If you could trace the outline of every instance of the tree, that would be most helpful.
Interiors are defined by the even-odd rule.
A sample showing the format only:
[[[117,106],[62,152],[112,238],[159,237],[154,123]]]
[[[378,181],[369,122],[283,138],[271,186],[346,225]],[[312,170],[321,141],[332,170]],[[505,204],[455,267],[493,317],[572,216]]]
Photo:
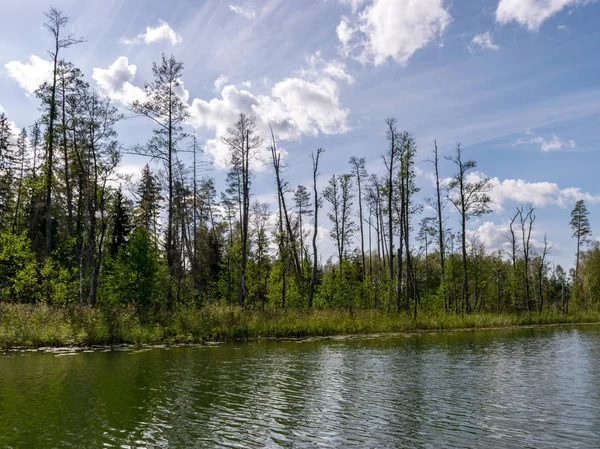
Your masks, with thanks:
[[[313,211],[309,208],[312,206],[310,194],[305,186],[299,185],[294,192],[294,200],[297,211],[299,232],[300,246],[303,262],[307,257],[307,252],[304,243],[304,238],[303,217],[307,216],[309,217],[313,215]]]
[[[4,113],[0,113],[0,226],[5,216],[8,217],[9,208],[9,204],[12,198],[13,168],[15,160],[14,159],[13,148],[14,144],[12,140],[12,130],[9,122]]]
[[[145,86],[145,100],[136,100],[130,107],[133,111],[150,119],[155,123],[154,135],[144,147],[135,147],[134,153],[161,160],[164,164],[167,174],[168,193],[166,242],[165,246],[167,257],[168,274],[172,276],[178,252],[175,244],[174,213],[174,168],[176,160],[177,144],[185,136],[182,125],[185,119],[189,117],[188,107],[181,98],[183,89],[181,79],[183,68],[183,63],[177,61],[172,55],[168,58],[163,54],[159,64],[153,63],[152,69],[154,80]]]
[[[466,222],[472,217],[480,216],[491,212],[489,205],[491,200],[487,193],[491,188],[488,178],[481,179],[470,181],[467,177],[468,172],[476,167],[476,162],[473,160],[463,160],[462,151],[459,143],[457,145],[455,155],[447,158],[457,166],[457,171],[449,183],[447,193],[447,198],[460,214],[461,222],[461,231],[463,274],[463,280],[462,299],[463,303],[466,307],[467,313],[471,314],[471,305],[469,295],[469,291],[467,259],[466,230]]]
[[[527,310],[531,311],[532,307],[530,289],[530,283],[529,270],[530,266],[531,236],[533,225],[536,218],[533,207],[530,203],[525,214],[523,207],[518,210],[522,234],[524,270],[525,298]]]
[[[293,229],[286,203],[285,193],[287,189],[287,183],[283,180],[281,174],[282,170],[281,153],[278,151],[273,131],[271,127],[271,143],[270,150],[275,176],[278,197],[279,219],[278,240],[282,277],[282,306],[285,307],[285,303],[287,283],[287,275],[290,259],[293,263],[294,270],[296,277],[296,282],[302,292],[304,292],[304,283],[302,270],[302,266],[298,252],[298,247],[296,239],[296,234]],[[286,232],[284,234],[284,224]],[[302,251],[302,247],[300,247],[300,252]]]
[[[49,53],[53,62],[51,93],[49,104],[48,133],[47,138],[46,167],[46,257],[50,257],[52,250],[52,192],[53,164],[55,132],[54,128],[55,124],[57,106],[56,101],[58,71],[59,51],[67,48],[75,44],[83,42],[81,39],[75,38],[72,34],[65,37],[61,37],[61,31],[67,25],[69,18],[60,11],[52,7],[45,15],[47,19],[43,26],[52,34],[54,41],[54,48]],[[50,279],[48,279],[47,293],[46,295],[48,301],[50,298]]]
[[[142,170],[140,179],[137,186],[137,194],[138,198],[137,203],[136,226],[145,229],[153,241],[156,248],[157,240],[157,224],[159,209],[159,205],[161,198],[161,190],[157,179],[147,164]]]
[[[12,227],[12,233],[17,233],[19,226],[19,217],[23,215],[21,211],[21,205],[24,194],[23,189],[24,185],[27,160],[27,133],[25,128],[23,128],[20,133],[17,139],[16,146],[17,150],[15,154],[15,161],[18,175],[17,176],[17,195],[14,213],[14,217]]]
[[[394,223],[393,219],[394,201],[394,179],[395,175],[394,168],[396,162],[399,156],[400,148],[397,142],[398,135],[395,118],[386,118],[386,124],[388,128],[386,133],[389,144],[388,152],[383,158],[384,163],[387,172],[387,176],[385,188],[387,195],[388,231],[389,246],[388,248],[389,262],[390,282],[393,286],[394,276],[394,268],[393,259],[394,255],[393,247]],[[392,301],[393,289],[390,287],[389,295],[388,308]],[[397,293],[400,297],[400,292]]]
[[[361,242],[362,273],[363,279],[366,278],[366,265],[365,260],[364,237],[363,220],[362,193],[362,184],[364,179],[367,178],[368,174],[365,167],[365,158],[359,158],[352,156],[349,162],[351,166],[351,173],[356,180],[358,192],[359,220],[359,226]]]
[[[516,219],[520,213],[518,208],[516,213],[511,219],[509,223],[510,242],[511,246],[511,251],[510,255],[512,264],[512,281],[511,283],[512,289],[511,289],[513,305],[517,305],[518,301],[517,288],[517,252],[518,246],[516,238],[516,234],[514,226]]]
[[[318,232],[318,211],[321,205],[321,200],[318,193],[317,185],[319,158],[324,151],[323,149],[319,148],[315,154],[311,152],[313,179],[313,205],[314,209],[313,218],[313,231],[312,236],[313,258],[311,280],[309,288],[308,310],[312,308],[315,289],[316,285],[318,256],[317,253],[317,244],[316,244]]]
[[[241,179],[240,187],[241,197],[241,263],[238,296],[238,301],[240,305],[244,306],[246,297],[246,269],[248,257],[248,231],[250,207],[250,190],[251,180],[250,161],[254,159],[256,151],[261,147],[263,142],[261,137],[257,133],[256,121],[255,117],[248,117],[241,113],[238,120],[232,127],[227,129],[227,134],[222,138],[222,142],[228,146],[231,152],[231,165],[238,169]]]
[[[434,158],[432,162],[435,170],[436,197],[435,202],[431,200],[427,202],[433,207],[437,214],[437,219],[438,241],[440,261],[441,271],[441,288],[444,302],[444,306],[446,313],[449,309],[446,293],[444,288],[445,270],[445,243],[443,219],[443,210],[445,205],[442,201],[442,195],[440,183],[439,166],[439,152],[436,139],[434,142]]]
[[[436,234],[436,230],[434,225],[436,220],[434,217],[425,217],[421,219],[419,226],[419,232],[417,236],[417,240],[423,243],[425,254],[425,282],[426,294],[428,294],[429,284],[429,263],[428,259],[429,253],[429,245],[432,239]]]
[[[415,318],[416,318],[419,295],[417,284],[412,262],[410,243],[410,232],[412,228],[410,222],[410,216],[419,213],[423,209],[420,204],[413,204],[412,197],[420,190],[416,185],[415,181],[416,175],[415,168],[416,146],[414,138],[409,132],[404,132],[398,135],[397,140],[400,147],[400,165],[399,178],[400,208],[398,212],[400,215],[400,236],[401,236],[399,248],[404,244],[406,257],[406,272],[405,305],[407,312],[409,309],[409,298],[412,294],[414,307],[413,312]],[[402,251],[399,251],[398,264],[399,268],[398,311],[400,308],[400,292],[402,265]],[[409,290],[409,283],[411,287]]]
[[[574,208],[571,213],[571,218],[570,225],[573,231],[573,238],[575,236],[577,243],[574,284],[577,289],[580,284],[579,271],[579,267],[581,259],[581,249],[582,245],[589,242],[589,238],[592,233],[589,218],[589,213],[585,204],[584,200],[578,200],[576,203]]]
[[[129,209],[127,200],[123,196],[121,187],[119,187],[116,192],[113,202],[111,242],[110,247],[110,254],[112,257],[116,257],[119,251],[127,245],[128,238],[131,228]]]
[[[334,175],[330,178],[328,185],[323,192],[323,197],[331,204],[332,210],[328,216],[333,225],[330,235],[336,242],[338,252],[339,270],[340,279],[343,281],[344,277],[344,261],[346,257],[346,249],[351,243],[352,236],[356,230],[356,226],[351,216],[352,201],[354,197],[352,190],[352,176],[349,174],[345,174],[338,177]]]

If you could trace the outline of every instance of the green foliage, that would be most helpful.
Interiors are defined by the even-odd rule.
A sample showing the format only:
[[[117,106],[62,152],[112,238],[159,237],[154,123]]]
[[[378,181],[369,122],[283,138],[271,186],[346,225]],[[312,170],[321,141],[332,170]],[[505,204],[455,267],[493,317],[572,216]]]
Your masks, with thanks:
[[[166,276],[166,269],[160,260],[150,234],[143,228],[138,228],[130,236],[129,241],[124,249],[118,252],[116,258],[108,258],[105,263],[105,272],[101,288],[101,304],[110,306],[128,304],[133,305],[141,309],[158,305],[165,296],[170,285]]]
[[[41,299],[41,290],[39,284],[38,265],[29,240],[25,235],[17,235],[10,233],[4,233],[0,235],[0,300],[7,300],[13,302],[35,302]]]

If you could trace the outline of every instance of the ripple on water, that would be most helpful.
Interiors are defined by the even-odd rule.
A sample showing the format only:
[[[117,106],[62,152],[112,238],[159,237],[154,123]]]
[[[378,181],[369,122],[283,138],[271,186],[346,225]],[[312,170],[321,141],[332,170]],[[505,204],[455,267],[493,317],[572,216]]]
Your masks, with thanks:
[[[26,357],[8,356],[0,361],[0,446],[17,447],[231,447],[279,447],[283,448],[334,447],[593,447],[600,439],[600,327],[583,327],[425,335],[409,337],[262,344],[163,349],[148,351],[78,353],[79,357],[58,357],[36,353]]]

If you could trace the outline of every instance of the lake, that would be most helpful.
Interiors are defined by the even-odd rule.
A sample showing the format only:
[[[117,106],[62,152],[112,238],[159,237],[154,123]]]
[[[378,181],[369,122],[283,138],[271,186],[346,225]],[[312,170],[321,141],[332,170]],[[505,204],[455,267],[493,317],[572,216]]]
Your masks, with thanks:
[[[531,328],[292,342],[237,343],[209,346],[110,351],[81,352],[73,355],[33,352],[0,352],[0,447],[21,448],[79,448],[112,447],[134,448],[241,447],[339,447],[343,448],[448,447],[600,447],[600,325]]]

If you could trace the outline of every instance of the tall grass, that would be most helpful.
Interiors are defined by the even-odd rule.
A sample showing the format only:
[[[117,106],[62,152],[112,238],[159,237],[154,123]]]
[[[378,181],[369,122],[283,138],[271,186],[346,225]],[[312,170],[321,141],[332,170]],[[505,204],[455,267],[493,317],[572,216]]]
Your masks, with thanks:
[[[154,344],[199,343],[210,341],[248,340],[282,338],[297,338],[354,334],[408,332],[416,331],[507,327],[512,326],[600,322],[600,313],[585,313],[561,314],[557,313],[491,314],[458,315],[450,314],[422,314],[416,320],[407,314],[368,310],[349,311],[336,309],[326,310],[285,310],[277,309],[262,311],[230,307],[211,306],[198,309],[180,309],[173,311],[158,311],[141,317],[130,307],[99,309],[76,306],[65,308],[58,308],[41,305],[0,304],[0,348],[55,346],[84,346],[126,344]]]

